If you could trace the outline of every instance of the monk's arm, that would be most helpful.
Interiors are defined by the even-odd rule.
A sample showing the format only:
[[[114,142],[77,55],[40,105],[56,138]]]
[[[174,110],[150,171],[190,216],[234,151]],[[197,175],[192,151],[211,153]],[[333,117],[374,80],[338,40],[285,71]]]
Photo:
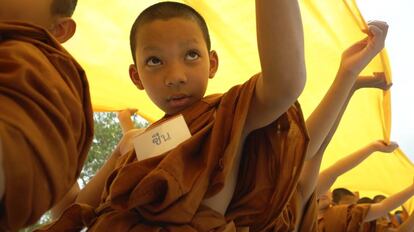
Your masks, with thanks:
[[[326,149],[338,127],[341,119],[345,111],[354,92],[361,89],[372,88],[380,90],[385,91],[389,90],[392,84],[388,83],[384,74],[385,73],[375,73],[371,76],[359,76],[356,81],[341,109],[337,117],[333,126],[330,130],[328,134],[317,152],[314,157],[307,161],[306,161],[302,170],[300,180],[299,178],[298,190],[303,201],[307,202],[311,195],[316,189],[318,195],[325,192],[329,189],[330,185],[329,183],[324,186],[318,183],[319,172],[321,164],[322,159]],[[388,145],[381,144],[380,148],[385,151],[389,149],[394,150],[396,147],[392,148]],[[325,177],[329,178],[329,176],[324,175]],[[336,180],[332,179],[332,183]],[[320,183],[324,183],[323,179]],[[397,144],[393,144],[393,146]]]
[[[303,198],[304,202],[307,202],[312,193],[317,189],[317,194],[326,192],[329,188],[330,184],[324,186],[316,187],[318,180],[320,167],[323,156],[327,147],[336,131],[342,117],[349,103],[349,102],[355,91],[362,89],[371,88],[380,90],[385,91],[389,90],[392,85],[391,83],[388,83],[384,73],[375,73],[371,76],[359,76],[341,109],[335,121],[335,122],[318,151],[313,158],[305,162],[299,181],[298,188],[301,197]],[[395,148],[391,148],[391,146],[383,144],[381,144],[380,148],[385,151],[389,149],[394,150]],[[395,142],[392,146],[396,146]]]
[[[364,222],[368,222],[376,219],[382,216],[387,214],[390,211],[400,206],[411,197],[414,195],[414,184],[412,184],[412,185],[408,187],[400,192],[393,195],[383,200],[382,202],[378,203],[372,204],[364,220]]]
[[[292,106],[303,90],[306,80],[306,76],[304,56],[304,42],[303,29],[298,1],[294,0],[256,0],[257,41],[261,67],[261,74],[256,84],[255,93],[252,99],[249,112],[246,123],[245,130],[248,134],[252,130],[266,126],[275,120]]]
[[[96,207],[99,205],[101,196],[105,185],[106,180],[114,169],[116,162],[120,156],[120,150],[118,145],[117,147],[113,152],[109,158],[101,168],[79,193],[76,198],[75,203],[87,204],[91,206]]]
[[[333,126],[326,137],[316,154],[313,158],[305,162],[301,174],[298,185],[298,191],[302,200],[304,205],[308,201],[310,197],[315,190],[317,183],[320,168],[323,156],[327,147],[336,131],[339,125],[341,119],[351,98],[353,94],[356,89],[354,85],[354,88],[349,94],[345,102],[342,106],[341,110],[337,117]],[[320,191],[316,188],[318,196]]]
[[[131,116],[137,112],[137,109],[124,109],[126,110],[122,110],[117,113],[117,117],[119,121],[122,131],[123,135],[124,134],[130,130],[135,128],[135,126],[132,120],[131,121]]]
[[[75,183],[71,188],[66,194],[63,199],[54,206],[50,211],[52,220],[58,219],[66,208],[75,202],[77,196],[80,190],[79,184],[76,181]]]
[[[382,152],[386,152],[388,153],[393,151],[399,146],[393,142],[387,145],[384,141],[375,141],[362,148],[351,154],[341,159],[331,166],[319,174],[317,185],[317,189],[320,194],[324,193],[329,190],[338,177],[352,169],[358,165],[372,154],[377,151]]]
[[[388,25],[383,22],[375,21],[369,24],[369,28],[368,37],[355,44],[346,50],[342,55],[341,63],[335,80],[322,100],[306,121],[307,126],[310,139],[310,143],[307,152],[307,160],[311,159],[317,153],[329,132],[333,126],[341,110],[343,105],[346,101],[354,83],[358,75],[383,48],[388,28]]]
[[[397,230],[397,232],[410,232],[414,231],[414,213],[412,213],[407,219],[407,221],[406,219]]]

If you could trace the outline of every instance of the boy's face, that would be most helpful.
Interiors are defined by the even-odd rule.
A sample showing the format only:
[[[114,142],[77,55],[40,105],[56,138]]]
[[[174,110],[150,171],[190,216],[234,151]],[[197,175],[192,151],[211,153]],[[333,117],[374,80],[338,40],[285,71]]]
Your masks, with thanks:
[[[130,76],[139,89],[144,89],[154,103],[167,114],[174,114],[186,108],[199,100],[204,96],[207,86],[209,78],[213,78],[218,66],[218,59],[216,53],[208,51],[202,32],[197,23],[190,19],[176,18],[172,18],[167,20],[158,20],[144,24],[138,30],[135,55],[136,59],[136,66],[131,65],[130,70]]]
[[[0,21],[16,21],[30,23],[38,25],[48,29],[52,26],[53,21],[52,19],[51,8],[52,0],[0,0]]]

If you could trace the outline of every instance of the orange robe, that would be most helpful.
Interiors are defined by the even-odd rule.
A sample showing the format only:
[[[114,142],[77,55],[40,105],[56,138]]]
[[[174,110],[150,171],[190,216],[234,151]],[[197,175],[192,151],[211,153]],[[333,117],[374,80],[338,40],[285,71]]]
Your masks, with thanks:
[[[348,232],[371,231],[375,231],[375,226],[371,227],[370,223],[364,223],[364,219],[366,216],[370,208],[370,204],[359,204],[355,205],[341,205],[333,206],[326,210],[322,218],[318,222],[319,232]]]
[[[107,180],[101,204],[97,209],[79,205],[72,206],[63,215],[62,219],[50,227],[48,231],[63,231],[67,229],[78,229],[85,225],[92,231],[224,231],[226,226],[234,222],[237,227],[250,227],[250,231],[274,231],[275,219],[279,217],[285,209],[296,188],[304,160],[308,139],[302,114],[298,103],[293,106],[276,121],[265,127],[252,132],[245,141],[236,190],[225,216],[202,204],[203,199],[213,196],[223,188],[225,177],[231,168],[238,146],[241,142],[241,136],[251,99],[254,93],[257,76],[253,78],[241,86],[236,86],[223,95],[215,95],[207,97],[182,112],[191,133],[192,137],[174,149],[162,155],[144,160],[138,162],[134,150],[121,157],[116,168]]]
[[[3,167],[5,178],[5,195],[1,201],[0,220],[0,230],[10,230],[14,231],[36,222],[41,216],[63,197],[78,178],[91,143],[93,135],[93,118],[88,83],[83,69],[53,37],[44,30],[36,27],[21,23],[0,23],[0,137],[3,147]]]

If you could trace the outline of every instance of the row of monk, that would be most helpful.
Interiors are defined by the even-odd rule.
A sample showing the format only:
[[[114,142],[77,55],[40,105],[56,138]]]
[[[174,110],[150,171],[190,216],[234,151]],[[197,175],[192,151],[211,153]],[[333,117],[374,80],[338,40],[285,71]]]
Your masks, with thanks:
[[[1,0],[0,8],[0,230],[5,231],[17,231],[37,221],[50,208],[56,220],[41,231],[133,231],[359,231],[364,223],[379,218],[414,194],[414,185],[380,203],[359,206],[352,204],[333,216],[337,221],[329,220],[329,208],[325,211],[322,221],[318,219],[317,199],[327,191],[344,167],[319,172],[323,155],[334,134],[349,101],[355,92],[371,87],[387,92],[390,86],[382,72],[360,78],[359,74],[384,47],[388,26],[385,22],[375,21],[369,23],[365,38],[344,51],[335,80],[320,103],[305,121],[298,100],[306,84],[303,26],[298,1],[288,0],[256,0],[257,41],[260,58],[260,70],[247,81],[231,88],[226,93],[205,96],[208,80],[214,77],[219,65],[218,53],[212,49],[208,28],[204,18],[189,5],[173,2],[160,2],[147,8],[139,14],[131,29],[130,39],[132,58],[129,73],[133,84],[140,90],[145,90],[150,100],[165,112],[165,116],[142,131],[129,128],[107,161],[86,186],[80,189],[76,182],[88,153],[93,137],[92,107],[87,79],[84,70],[60,44],[71,38],[75,32],[76,26],[72,16],[77,0]],[[388,152],[396,147],[395,143],[377,141],[351,155],[353,164],[375,151]],[[398,229],[412,231],[410,220]],[[163,140],[150,140],[161,135]],[[137,138],[144,140],[137,146]]]

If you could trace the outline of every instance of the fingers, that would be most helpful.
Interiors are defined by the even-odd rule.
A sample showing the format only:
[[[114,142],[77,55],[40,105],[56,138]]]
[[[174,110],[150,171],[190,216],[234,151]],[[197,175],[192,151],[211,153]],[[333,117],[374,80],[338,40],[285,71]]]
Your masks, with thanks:
[[[399,147],[398,143],[397,143],[393,141],[389,142],[391,143],[386,143],[385,141],[381,140],[379,141],[383,144],[383,148],[379,150],[386,153],[390,153],[394,151]]]
[[[394,150],[398,148],[399,147],[398,143],[397,143],[393,141],[391,141],[389,145],[388,143],[388,147],[392,148]]]
[[[385,41],[388,31],[388,25],[386,22],[380,21],[372,21],[368,23],[368,30],[369,31],[365,30],[365,33],[367,33],[369,40],[369,47],[373,49],[376,53],[377,52],[381,51],[384,47]]]
[[[135,114],[138,110],[134,108],[126,108],[128,109],[121,110],[117,112],[118,118],[122,118],[124,119],[129,118]]]
[[[359,76],[355,84],[357,88],[357,89],[364,88],[377,88],[382,90],[385,91],[390,89],[392,85],[392,83],[388,83],[387,79],[384,72],[374,72],[373,75],[369,76]]]
[[[390,83],[388,84],[383,88],[381,88],[385,91],[389,90],[392,86],[393,84],[394,83]]]
[[[373,21],[369,21],[368,24],[368,35],[377,36],[382,36],[386,37],[387,33],[388,33],[388,29],[389,27],[387,23],[383,21],[375,20]]]
[[[386,141],[382,140],[378,140],[369,145],[373,147],[375,151],[386,153],[391,153],[395,151],[399,146],[397,142],[392,141],[388,143]]]
[[[392,85],[392,83],[387,83],[386,77],[384,72],[374,72],[373,75],[373,85],[372,87],[378,88],[385,91],[386,90],[388,90]]]

